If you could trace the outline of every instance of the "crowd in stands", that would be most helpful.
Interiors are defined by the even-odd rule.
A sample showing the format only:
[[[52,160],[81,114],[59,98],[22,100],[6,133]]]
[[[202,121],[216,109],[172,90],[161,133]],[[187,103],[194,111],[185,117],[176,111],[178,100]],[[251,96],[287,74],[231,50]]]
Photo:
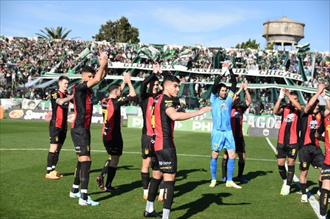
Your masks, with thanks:
[[[35,98],[41,98],[45,97],[45,93],[42,89],[24,88],[24,84],[31,81],[47,72],[62,73],[72,73],[79,72],[79,68],[85,64],[97,67],[97,55],[100,50],[110,52],[110,62],[133,63],[140,63],[149,64],[156,61],[169,65],[178,65],[185,66],[188,70],[196,68],[211,69],[220,69],[226,61],[231,61],[236,69],[259,70],[283,70],[295,73],[301,73],[299,68],[300,60],[308,80],[299,85],[310,87],[317,87],[318,82],[324,80],[330,87],[330,53],[325,53],[305,52],[299,55],[295,50],[291,51],[267,50],[208,48],[200,46],[190,47],[186,46],[156,45],[131,44],[69,40],[60,40],[50,41],[38,39],[0,37],[0,98],[20,97]],[[182,82],[193,84],[196,96],[201,98],[207,90],[208,86],[203,83],[213,82],[214,75],[199,75],[179,72],[178,74]],[[254,78],[246,78],[249,82],[258,83],[284,83],[270,78],[262,78],[256,82]],[[257,94],[267,102],[269,96],[266,90],[262,90]],[[140,70],[135,72],[133,76],[144,77],[149,71]],[[122,72],[113,69],[112,74],[118,74]],[[225,76],[222,81],[227,82]],[[238,80],[245,80],[243,77]]]

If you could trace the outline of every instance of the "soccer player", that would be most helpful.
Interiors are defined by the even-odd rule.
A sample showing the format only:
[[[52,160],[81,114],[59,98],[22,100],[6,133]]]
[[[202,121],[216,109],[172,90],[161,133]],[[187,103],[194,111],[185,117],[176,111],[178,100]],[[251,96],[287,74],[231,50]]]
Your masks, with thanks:
[[[238,174],[237,179],[242,183],[247,183],[247,179],[243,178],[243,174],[245,165],[245,160],[246,156],[245,149],[245,143],[243,135],[242,127],[243,123],[243,115],[250,105],[252,101],[251,96],[248,90],[247,83],[242,83],[240,88],[238,92],[236,92],[234,100],[233,107],[231,113],[231,120],[232,130],[234,137],[235,142],[236,152],[239,158],[238,165]],[[226,149],[222,161],[222,167],[223,181],[226,182],[228,153]],[[245,93],[245,102],[241,102],[239,95],[243,89]]]
[[[306,191],[308,170],[311,163],[315,167],[317,167],[321,170],[323,164],[324,156],[320,147],[319,140],[315,137],[317,129],[321,126],[323,116],[319,109],[318,101],[318,97],[322,94],[325,87],[324,84],[319,84],[317,92],[308,102],[305,108],[301,114],[300,125],[301,135],[299,144],[301,148],[300,148],[298,153],[300,161],[300,185],[302,193],[301,202],[305,203],[308,202],[308,197]],[[322,184],[320,175],[319,184],[320,190],[322,185]]]
[[[154,145],[155,135],[154,128],[155,130],[155,121],[154,110],[157,99],[161,91],[161,87],[157,74],[161,74],[160,66],[158,62],[153,65],[153,73],[148,76],[141,84],[140,97],[140,105],[142,110],[143,118],[143,124],[141,140],[142,164],[141,171],[141,175],[143,190],[143,198],[147,201],[148,193],[148,188],[150,179],[149,176],[149,169],[151,163],[153,171],[155,166],[151,161],[155,157],[153,145]],[[159,200],[162,201],[164,189],[160,189]],[[149,87],[149,93],[147,91]]]
[[[155,132],[156,136],[155,141],[154,148],[160,171],[163,175],[164,185],[164,196],[163,213],[162,218],[165,219],[169,218],[171,207],[173,201],[175,178],[177,170],[177,164],[176,149],[174,143],[173,128],[174,130],[174,121],[186,120],[196,116],[198,116],[210,111],[210,107],[206,107],[194,112],[177,112],[176,107],[177,107],[174,103],[174,98],[178,96],[180,82],[178,78],[172,75],[166,75],[163,84],[164,89],[162,95],[160,95],[155,106]],[[161,178],[154,178],[154,174],[150,182],[147,202],[143,217],[160,217],[154,210],[154,201],[158,187],[161,181]]]
[[[99,59],[100,66],[96,74],[94,69],[90,67],[84,67],[81,72],[82,81],[73,87],[75,119],[72,124],[71,133],[73,142],[78,159],[75,171],[73,184],[69,196],[72,198],[79,198],[79,205],[84,206],[95,206],[100,204],[92,200],[88,195],[89,173],[91,165],[90,146],[90,125],[91,123],[93,106],[92,101],[92,96],[93,92],[91,88],[103,80],[106,75],[108,61],[108,57],[107,53],[101,53]],[[78,191],[80,186],[80,192]]]
[[[326,109],[324,113],[324,116],[322,125],[318,132],[321,135],[324,131],[325,152],[325,157],[321,173],[322,186],[321,191],[319,203],[320,205],[320,215],[322,216],[326,216],[327,214],[328,207],[328,203],[330,192],[330,97],[326,97]]]
[[[277,162],[280,175],[283,181],[283,183],[280,194],[283,195],[288,195],[290,192],[290,187],[292,183],[295,170],[295,162],[297,155],[298,149],[298,145],[299,129],[298,122],[302,108],[298,101],[298,97],[296,93],[292,92],[291,93],[286,89],[281,89],[279,97],[274,107],[273,112],[274,114],[282,116],[281,126],[280,127],[278,136],[277,153]],[[290,102],[290,103],[281,106],[281,101],[287,96]],[[286,157],[288,162],[288,173],[285,168],[285,167]]]
[[[73,95],[68,95],[68,90],[67,92],[69,80],[68,76],[60,76],[58,80],[58,89],[50,94],[50,98],[52,107],[52,117],[49,124],[50,147],[49,149],[47,161],[47,172],[45,176],[46,179],[57,180],[64,176],[59,174],[55,169],[58,162],[59,156],[60,151],[65,140],[66,139],[67,127],[68,106],[70,101],[73,97]]]
[[[102,135],[103,141],[104,146],[109,156],[100,174],[97,178],[97,182],[98,186],[102,191],[106,191],[110,192],[113,188],[112,186],[112,182],[116,174],[120,156],[122,155],[123,147],[123,143],[121,131],[121,106],[126,104],[130,101],[135,100],[136,94],[133,86],[131,82],[131,78],[128,73],[124,73],[124,76],[122,85],[115,84],[110,86],[109,91],[109,97],[102,100],[101,105],[102,105],[103,117]],[[122,97],[122,92],[126,85],[127,85],[129,89],[129,93],[127,97]],[[104,175],[107,174],[107,180],[104,186]]]
[[[233,101],[233,97],[236,89],[236,78],[232,71],[231,67],[229,67],[231,87],[228,93],[228,89],[226,85],[222,83],[219,84],[221,77],[220,75],[216,78],[213,85],[210,99],[212,110],[212,116],[213,126],[211,136],[211,158],[210,162],[211,182],[209,187],[214,188],[216,185],[217,160],[220,152],[224,147],[228,152],[228,157],[227,172],[226,187],[230,187],[240,189],[242,187],[233,182],[234,165],[235,153],[235,143],[232,130],[231,123],[231,114]]]

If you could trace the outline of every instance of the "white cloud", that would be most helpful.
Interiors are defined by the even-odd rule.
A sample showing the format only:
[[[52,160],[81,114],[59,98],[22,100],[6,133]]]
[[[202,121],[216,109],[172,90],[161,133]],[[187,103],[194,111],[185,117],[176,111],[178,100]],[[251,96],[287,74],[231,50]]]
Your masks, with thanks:
[[[240,23],[248,19],[255,18],[259,13],[255,11],[247,11],[239,9],[227,10],[220,11],[216,13],[214,12],[208,12],[195,10],[191,10],[170,8],[166,9],[160,8],[151,13],[155,20],[156,19],[166,24],[171,27],[180,32],[190,33],[199,32],[208,32],[218,30],[225,27]]]

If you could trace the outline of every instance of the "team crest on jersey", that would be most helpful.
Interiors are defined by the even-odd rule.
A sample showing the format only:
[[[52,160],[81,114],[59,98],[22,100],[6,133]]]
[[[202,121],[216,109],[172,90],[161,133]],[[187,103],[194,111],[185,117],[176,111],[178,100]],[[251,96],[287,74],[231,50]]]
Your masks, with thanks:
[[[307,168],[307,163],[305,162],[303,162],[302,166],[304,167],[302,168]]]
[[[173,107],[173,101],[171,100],[166,101],[165,99],[165,106],[168,107]]]
[[[221,103],[223,104],[220,104],[220,109],[223,110],[227,110],[228,108],[226,104],[225,103]]]
[[[316,130],[317,128],[318,130],[319,125],[318,127],[318,122],[316,120],[312,120],[309,125],[310,129]]]
[[[294,121],[295,119],[295,114],[294,113],[290,113],[290,115],[289,113],[285,119],[285,122],[290,123]]]
[[[51,95],[53,99],[57,99],[57,95],[59,94],[56,93],[54,93]]]

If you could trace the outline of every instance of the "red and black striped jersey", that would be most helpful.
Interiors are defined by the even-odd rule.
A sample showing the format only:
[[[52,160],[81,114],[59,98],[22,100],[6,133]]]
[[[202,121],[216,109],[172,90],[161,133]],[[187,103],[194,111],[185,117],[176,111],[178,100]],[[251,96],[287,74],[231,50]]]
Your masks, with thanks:
[[[246,111],[248,107],[247,108],[246,104],[239,104],[241,105],[233,106],[231,113],[231,122],[232,130],[234,137],[243,137],[243,133],[242,129],[243,123],[243,115],[245,111]]]
[[[93,93],[92,89],[87,87],[87,82],[81,82],[73,87],[74,101],[74,108],[75,118],[72,124],[72,128],[84,128],[89,129],[90,127],[92,116],[93,110],[92,97]]]
[[[174,142],[174,134],[173,136],[175,123],[166,113],[166,109],[173,107],[175,108],[175,102],[173,98],[167,96],[167,95],[161,94],[163,95],[160,95],[155,106],[155,111],[154,109],[155,117],[155,132],[156,136],[155,141],[155,146],[154,144],[155,151],[159,151],[164,149],[167,148],[175,147]]]
[[[132,100],[136,100],[132,97],[129,96],[125,97],[121,97],[117,99],[110,98],[106,98],[101,101],[102,111],[103,117],[102,136],[106,136],[106,140],[111,140],[115,137],[121,137],[121,106],[127,104],[127,103]]]
[[[322,120],[322,116],[320,112],[316,113],[318,114],[310,113],[302,113],[300,123],[301,136],[300,141],[300,145],[303,146],[309,145],[313,145],[317,147],[321,147],[320,146],[318,139],[315,136],[317,129],[321,126]]]
[[[292,105],[289,104],[283,107],[283,108],[281,125],[279,130],[278,139],[278,144],[287,145],[293,145],[298,143],[298,139],[299,127],[298,123],[299,121],[299,111],[295,109]]]
[[[325,150],[325,155],[324,164],[329,165],[330,165],[330,112],[323,120],[322,129],[321,134],[324,130],[324,134]]]
[[[68,102],[61,105],[57,104],[57,99],[67,98],[67,93],[64,93],[58,90],[51,93],[50,98],[52,109],[52,116],[50,122],[50,126],[62,129],[66,129],[67,127],[68,106],[69,104]]]
[[[154,110],[155,112],[155,106],[157,102],[159,96],[154,97],[152,96],[149,97],[140,101],[140,105],[142,110],[143,118],[143,123],[142,134],[146,134],[149,136],[154,136],[155,134],[155,115]]]

